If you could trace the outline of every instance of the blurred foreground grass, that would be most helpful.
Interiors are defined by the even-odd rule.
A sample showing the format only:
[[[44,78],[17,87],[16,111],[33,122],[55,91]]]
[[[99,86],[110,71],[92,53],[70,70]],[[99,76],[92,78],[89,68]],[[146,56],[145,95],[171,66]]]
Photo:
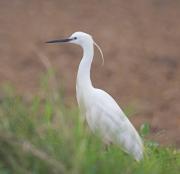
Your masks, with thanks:
[[[64,104],[62,94],[57,90],[48,86],[48,78],[45,78],[41,93],[37,96],[29,100],[17,95],[10,89],[5,89],[0,102],[0,174],[47,174],[52,173],[77,174],[121,174],[179,174],[180,170],[180,154],[178,150],[171,148],[158,147],[156,143],[146,141],[146,154],[144,159],[139,164],[119,149],[117,146],[111,146],[108,151],[105,151],[99,138],[91,134],[81,120],[77,108],[68,107]],[[145,126],[144,132],[147,133],[147,126]]]

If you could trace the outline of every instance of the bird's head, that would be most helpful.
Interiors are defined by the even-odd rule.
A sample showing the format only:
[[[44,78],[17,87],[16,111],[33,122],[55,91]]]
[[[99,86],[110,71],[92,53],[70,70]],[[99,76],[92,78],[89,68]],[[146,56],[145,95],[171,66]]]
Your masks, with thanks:
[[[82,46],[82,47],[88,43],[92,43],[93,45],[94,40],[93,42],[92,36],[86,33],[82,32],[76,32],[74,33],[69,37],[65,39],[62,39],[54,40],[46,42],[47,43],[64,43],[62,42],[67,43],[72,43]]]
[[[84,48],[88,48],[89,46],[94,44],[97,47],[101,54],[102,60],[103,60],[102,65],[104,64],[104,59],[102,51],[99,45],[93,40],[92,36],[86,33],[82,32],[77,32],[73,33],[70,37],[64,39],[60,39],[56,40],[48,41],[45,43],[73,43],[79,45]]]

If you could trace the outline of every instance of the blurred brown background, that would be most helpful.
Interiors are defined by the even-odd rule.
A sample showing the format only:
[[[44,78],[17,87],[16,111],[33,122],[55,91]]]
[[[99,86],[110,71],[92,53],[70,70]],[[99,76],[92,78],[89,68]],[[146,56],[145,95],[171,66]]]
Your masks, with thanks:
[[[33,0],[0,0],[0,83],[10,82],[24,95],[34,95],[38,90],[41,77],[46,70],[39,58],[41,56],[47,56],[50,60],[57,73],[58,84],[63,83],[66,93],[67,100],[75,106],[75,84],[77,68],[82,56],[82,51],[79,47],[72,45],[54,45],[48,46],[43,43],[48,40],[63,38],[68,36],[76,31],[84,31],[91,34],[103,50],[105,59],[105,65],[101,68],[101,63],[100,54],[96,51],[92,72],[92,78],[94,86],[104,89],[114,97],[120,104],[122,108],[132,107],[134,114],[130,118],[138,128],[142,122],[150,122],[152,130],[152,138],[164,144],[170,144],[180,145],[180,57],[180,0],[121,0],[117,1],[99,0],[70,0],[45,0],[41,1]]]

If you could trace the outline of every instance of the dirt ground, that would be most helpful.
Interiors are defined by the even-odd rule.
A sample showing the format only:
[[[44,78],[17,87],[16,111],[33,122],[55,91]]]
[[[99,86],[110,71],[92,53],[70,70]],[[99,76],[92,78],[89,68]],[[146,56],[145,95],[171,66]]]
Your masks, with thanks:
[[[163,144],[173,144],[180,147],[180,41],[180,1],[176,0],[172,1],[168,0],[121,0],[117,1],[113,0],[109,1],[95,0],[45,0],[41,1],[33,0],[0,0],[0,83],[9,82],[15,86],[19,92],[26,96],[31,95],[35,95],[39,87],[39,82],[43,74],[46,70],[39,58],[44,56],[48,57],[57,73],[58,84],[63,84],[65,91],[65,95],[68,101],[75,105],[75,84],[77,68],[82,56],[82,51],[79,47],[72,45],[60,45],[48,46],[43,43],[48,40],[63,38],[68,36],[75,31],[83,31],[90,33],[103,50],[105,59],[105,66],[101,66],[100,54],[96,51],[96,55],[93,63],[92,72],[92,79],[94,86],[104,89],[116,99],[122,108],[130,107],[134,114],[130,118],[137,128],[144,122],[149,122],[151,126],[152,132],[151,138],[156,140]]]

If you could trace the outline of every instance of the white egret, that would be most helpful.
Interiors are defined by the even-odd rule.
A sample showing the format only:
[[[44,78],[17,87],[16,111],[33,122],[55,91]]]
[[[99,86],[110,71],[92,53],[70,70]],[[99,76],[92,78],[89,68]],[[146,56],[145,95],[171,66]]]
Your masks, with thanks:
[[[91,81],[90,76],[91,64],[93,59],[94,53],[94,43],[92,36],[86,33],[82,32],[74,32],[69,38],[60,40],[56,40],[45,42],[48,43],[53,43],[64,42],[73,43],[79,45],[83,48],[83,56],[78,69],[76,87],[76,92],[78,104],[82,115],[84,116],[91,130],[95,133],[99,133],[104,143],[107,144],[113,143],[119,145],[126,152],[134,157],[138,161],[143,158],[143,143],[138,133],[121,109],[115,101],[109,94],[102,90],[93,87]]]

